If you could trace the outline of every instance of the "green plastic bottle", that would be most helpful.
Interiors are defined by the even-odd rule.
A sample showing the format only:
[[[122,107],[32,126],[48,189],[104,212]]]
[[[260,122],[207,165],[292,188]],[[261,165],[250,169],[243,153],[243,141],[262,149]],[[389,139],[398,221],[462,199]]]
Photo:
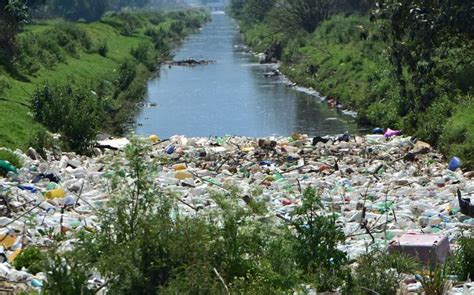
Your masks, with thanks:
[[[17,173],[17,168],[11,164],[10,163],[10,162],[4,160],[0,160],[0,173],[3,172],[4,172],[5,175],[9,172]]]

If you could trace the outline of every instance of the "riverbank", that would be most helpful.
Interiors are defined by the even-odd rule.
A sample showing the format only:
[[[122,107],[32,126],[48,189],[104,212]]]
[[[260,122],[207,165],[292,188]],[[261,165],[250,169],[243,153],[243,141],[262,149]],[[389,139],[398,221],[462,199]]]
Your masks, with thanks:
[[[15,153],[23,167],[0,181],[0,188],[7,193],[7,213],[0,221],[9,237],[2,242],[10,264],[1,264],[1,273],[17,288],[34,288],[52,291],[65,286],[87,290],[143,287],[175,293],[199,289],[219,293],[225,292],[220,280],[224,280],[231,290],[248,293],[259,290],[286,294],[306,290],[350,290],[349,294],[364,294],[365,287],[378,292],[398,289],[421,293],[420,275],[426,275],[424,267],[403,257],[381,254],[393,240],[408,233],[419,235],[420,241],[429,237],[447,237],[452,251],[473,231],[474,219],[462,213],[455,193],[457,189],[463,198],[474,200],[474,173],[447,169],[448,165],[428,144],[405,137],[386,138],[378,135],[313,138],[298,133],[290,137],[255,138],[243,137],[189,138],[177,136],[161,141],[154,135],[141,144],[133,139],[104,140],[98,143],[93,157],[79,156],[73,153],[48,152],[43,159],[33,150]],[[473,262],[473,247],[460,251],[436,282],[448,282],[444,294],[461,294],[474,289],[474,284],[465,281]],[[65,258],[78,276],[58,275],[64,264],[41,264],[42,255]],[[141,264],[151,259],[149,253],[155,253],[151,261],[168,261],[164,267],[148,269]],[[317,270],[305,269],[309,254],[311,262],[321,264]],[[170,272],[174,273],[157,282],[145,280]],[[326,267],[332,271],[323,276],[307,274],[314,270],[318,275]],[[441,250],[437,254],[444,260],[446,253]],[[109,281],[111,275],[121,279]],[[397,265],[389,264],[396,257]],[[304,231],[313,226],[314,232]],[[331,263],[324,267],[327,258]]]
[[[395,78],[394,72],[387,49],[388,45],[383,40],[379,22],[371,22],[368,16],[354,14],[349,16],[337,15],[323,22],[311,33],[296,31],[290,36],[283,31],[273,27],[271,20],[249,21],[240,14],[240,23],[242,32],[248,45],[256,51],[267,53],[268,60],[275,59],[281,60],[282,64],[280,70],[292,81],[304,87],[310,87],[348,108],[356,111],[359,124],[366,126],[401,129],[435,145],[448,157],[455,155],[462,157],[466,168],[473,167],[474,159],[472,152],[474,145],[474,134],[472,127],[474,119],[468,115],[472,110],[472,92],[469,87],[473,85],[470,73],[472,67],[467,65],[454,70],[455,74],[448,77],[437,77],[441,94],[426,110],[407,115],[402,114],[403,106],[399,84]],[[469,56],[469,51],[459,55],[453,51],[451,55],[440,63],[449,68],[451,64],[464,59],[463,54]]]
[[[104,110],[100,119],[100,130],[111,133],[119,133],[123,131],[125,124],[131,120],[146,91],[146,83],[151,76],[156,73],[156,66],[169,58],[170,50],[186,36],[197,29],[210,18],[206,11],[191,11],[155,12],[123,12],[106,14],[100,21],[91,23],[72,23],[55,20],[44,21],[26,26],[24,32],[20,34],[17,49],[17,57],[12,64],[0,66],[0,111],[2,115],[0,119],[0,145],[12,148],[28,148],[40,132],[46,128],[53,129],[54,125],[49,127],[46,119],[39,123],[35,114],[40,110],[33,110],[32,98],[37,90],[43,89],[47,84],[52,88],[60,88],[69,83],[74,84],[77,89],[82,89],[84,93],[94,93],[93,100],[100,100]],[[52,111],[57,118],[69,116],[60,107]],[[52,131],[61,133],[60,129]]]

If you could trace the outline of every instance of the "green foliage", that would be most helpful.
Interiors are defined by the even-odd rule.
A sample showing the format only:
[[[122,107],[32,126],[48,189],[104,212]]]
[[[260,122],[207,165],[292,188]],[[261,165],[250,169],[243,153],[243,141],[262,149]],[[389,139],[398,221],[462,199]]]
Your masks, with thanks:
[[[13,56],[16,43],[16,35],[29,16],[28,13],[28,7],[24,1],[16,0],[11,0],[7,1],[5,0],[0,2],[0,63],[7,64],[11,62]]]
[[[354,272],[355,287],[351,292],[363,294],[376,292],[378,294],[385,295],[395,294],[398,288],[400,283],[403,279],[403,274],[413,274],[419,267],[418,263],[408,256],[398,253],[386,253],[380,250],[376,250],[363,255],[359,258],[357,267]]]
[[[64,138],[63,140],[70,149],[82,153],[88,150],[96,136],[100,125],[100,119],[103,115],[103,108],[102,104],[92,92],[87,85],[74,85],[71,81],[64,85],[50,84],[46,83],[41,89],[37,89],[32,97],[32,101],[34,118],[54,132],[60,132]]]
[[[153,47],[147,42],[141,42],[137,47],[132,49],[131,51],[131,55],[139,62],[146,66],[149,70],[150,71],[154,71],[156,68],[157,58],[156,53]]]
[[[20,270],[25,267],[30,273],[35,274],[44,270],[47,259],[46,254],[41,251],[38,247],[33,246],[29,246],[22,251],[16,258],[13,263],[16,269]]]
[[[2,95],[5,91],[5,90],[9,88],[10,86],[6,80],[2,77],[0,77],[0,95]]]
[[[70,23],[64,23],[37,34],[28,33],[20,37],[18,41],[18,56],[15,65],[26,74],[33,74],[39,71],[43,67],[49,69],[61,62],[65,61],[67,56],[78,58],[81,51],[87,51],[91,50],[92,42],[90,37],[85,30],[74,24]]]
[[[98,46],[97,53],[103,57],[107,57],[107,56],[109,49],[106,40],[101,40]]]
[[[472,68],[474,57],[474,48],[470,39],[466,34],[472,33],[472,18],[464,19],[465,15],[472,13],[472,6],[464,1],[439,2],[427,4],[426,1],[414,0],[387,0],[379,3],[374,15],[382,20],[381,27],[383,38],[387,45],[390,60],[393,66],[393,71],[400,90],[400,99],[397,107],[398,115],[404,118],[403,128],[432,142],[437,142],[442,130],[435,124],[436,120],[451,115],[451,108],[458,103],[457,99],[455,84],[452,78],[460,69],[457,64],[470,64],[469,68]],[[438,122],[439,126],[444,123]]]
[[[474,236],[466,237],[461,237],[459,241],[459,247],[455,253],[454,258],[454,270],[459,276],[460,280],[474,279]]]
[[[430,295],[441,295],[448,294],[449,292],[448,270],[447,263],[443,265],[438,265],[434,268],[430,268],[428,277],[418,275],[416,276],[418,280],[422,285],[425,294]]]
[[[0,160],[2,160],[7,161],[18,169],[22,167],[22,162],[20,158],[14,153],[10,150],[4,148],[0,148]]]
[[[314,188],[310,187],[304,191],[302,206],[296,210],[296,219],[291,223],[295,226],[296,232],[296,242],[294,247],[294,251],[296,256],[296,261],[304,271],[308,272],[317,285],[319,291],[331,291],[342,285],[345,273],[344,265],[347,259],[345,253],[337,249],[337,246],[345,240],[345,236],[341,229],[337,227],[335,214],[325,214],[323,206],[319,196]]]
[[[29,144],[29,146],[36,150],[39,154],[39,155],[45,159],[46,159],[46,150],[52,150],[58,147],[59,143],[55,142],[53,136],[43,129],[39,129],[34,135],[31,140]]]
[[[83,257],[77,257],[78,252],[71,251],[73,252],[58,253],[56,248],[52,248],[48,254],[45,271],[47,275],[47,279],[42,290],[46,294],[57,295],[94,294],[93,290],[89,289],[86,284],[90,276],[91,269],[89,269],[87,264],[83,263],[86,261]]]
[[[140,27],[144,25],[145,22],[137,15],[133,13],[125,11],[116,12],[110,13],[104,16],[101,20],[101,22],[109,25],[119,30],[123,36],[130,36],[134,34]]]
[[[100,19],[104,12],[110,8],[110,0],[78,0],[74,1],[62,0],[51,0],[51,6],[55,12],[69,20],[76,21],[82,19],[88,21],[92,21]]]
[[[441,140],[441,146],[442,150],[448,157],[457,156],[463,161],[463,167],[470,169],[474,168],[474,118],[472,115],[474,111],[474,105],[471,104],[458,109],[445,125]]]

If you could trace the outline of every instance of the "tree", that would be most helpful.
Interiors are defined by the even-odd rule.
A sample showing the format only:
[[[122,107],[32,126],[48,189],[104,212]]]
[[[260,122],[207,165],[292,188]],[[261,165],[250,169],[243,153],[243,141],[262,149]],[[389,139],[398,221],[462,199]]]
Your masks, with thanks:
[[[275,6],[276,0],[248,0],[245,4],[243,8],[243,12],[245,16],[245,17],[249,19],[246,21],[253,22],[258,22],[263,21],[266,16],[272,9]]]
[[[336,1],[332,0],[281,0],[276,3],[275,8],[271,14],[274,21],[275,26],[279,27],[282,29],[286,30],[290,29],[292,31],[301,29],[311,34],[321,22],[329,18],[334,13],[336,5]]]
[[[400,87],[400,99],[398,112],[400,116],[405,117],[405,127],[414,131],[419,123],[415,114],[424,113],[445,94],[453,92],[452,76],[459,64],[472,62],[474,27],[472,16],[474,12],[474,6],[471,1],[457,0],[446,1],[438,0],[386,0],[377,3],[377,8],[374,12],[374,17],[382,20],[382,31],[387,44],[390,60],[394,67],[394,74]],[[457,51],[457,62],[451,63],[441,62],[450,59],[454,60],[452,56]],[[432,134],[430,140],[437,141],[436,134]],[[459,54],[465,57],[459,58]]]
[[[76,20],[83,19],[87,21],[92,21],[100,19],[104,12],[105,12],[109,9],[111,4],[110,0],[77,0],[73,1],[67,0],[52,0],[52,6],[55,11],[69,20]]]
[[[25,1],[17,0],[0,0],[0,60],[3,62],[9,62],[13,54],[15,44],[16,36],[22,25],[28,18],[28,8]]]

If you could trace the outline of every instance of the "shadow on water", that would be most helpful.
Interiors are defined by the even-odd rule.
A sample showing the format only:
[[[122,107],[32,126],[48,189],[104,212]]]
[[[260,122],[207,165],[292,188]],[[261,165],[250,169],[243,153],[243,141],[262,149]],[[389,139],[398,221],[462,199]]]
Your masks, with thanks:
[[[175,53],[175,60],[190,58],[215,60],[215,63],[203,66],[191,67],[162,67],[160,76],[149,82],[147,98],[148,103],[157,106],[142,109],[137,117],[136,133],[144,135],[149,134],[157,134],[163,137],[179,134],[194,136],[223,135],[227,134],[258,137],[262,136],[279,135],[286,136],[295,132],[306,133],[310,135],[323,134],[357,133],[357,127],[352,118],[341,114],[329,108],[316,97],[288,88],[282,82],[280,77],[264,77],[274,67],[270,65],[260,65],[255,58],[242,50],[243,41],[235,22],[225,15],[213,15],[213,21],[205,26],[200,33],[189,36]]]

